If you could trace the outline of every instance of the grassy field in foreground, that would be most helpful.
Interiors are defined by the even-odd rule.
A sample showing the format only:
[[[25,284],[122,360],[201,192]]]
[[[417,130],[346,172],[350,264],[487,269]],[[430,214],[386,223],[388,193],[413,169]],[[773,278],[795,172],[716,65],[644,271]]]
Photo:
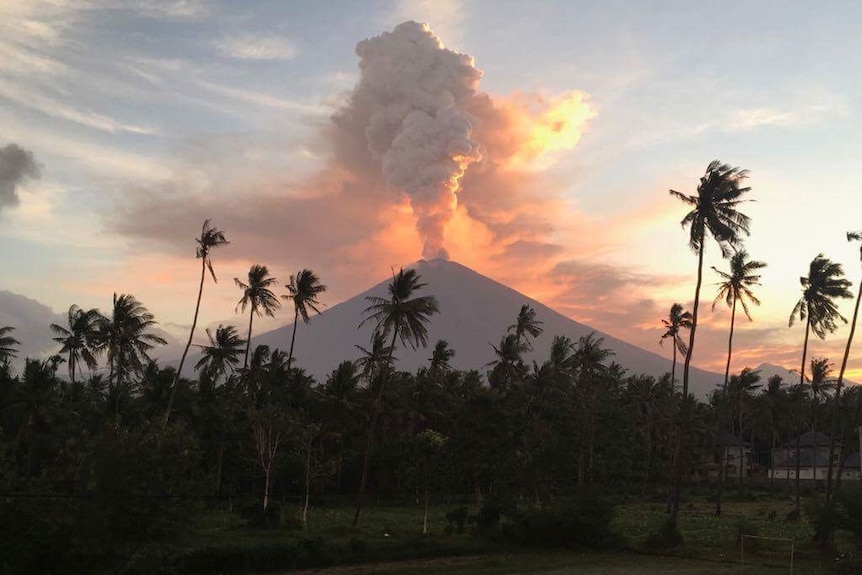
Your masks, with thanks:
[[[685,558],[648,556],[633,554],[588,554],[568,552],[549,552],[538,554],[532,553],[459,558],[345,567],[297,572],[297,574],[344,575],[528,575],[654,575],[665,574],[688,575],[729,575],[733,574],[756,575],[780,575],[789,573],[789,566],[757,566],[749,565],[744,568],[737,562],[715,562]],[[825,569],[819,565],[806,562],[795,567],[794,574],[811,574],[826,573]]]

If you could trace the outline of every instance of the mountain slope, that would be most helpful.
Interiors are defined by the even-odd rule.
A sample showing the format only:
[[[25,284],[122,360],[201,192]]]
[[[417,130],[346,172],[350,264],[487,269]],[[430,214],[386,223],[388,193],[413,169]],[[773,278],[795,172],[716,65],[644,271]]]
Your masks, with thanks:
[[[508,326],[513,324],[521,305],[528,304],[536,310],[537,318],[544,323],[544,333],[533,342],[534,351],[526,359],[540,362],[546,359],[553,335],[566,335],[574,340],[595,331],[616,354],[613,359],[633,373],[642,373],[658,376],[670,371],[670,361],[659,355],[634,346],[565,317],[543,304],[455,262],[443,260],[419,261],[415,266],[423,282],[429,284],[419,294],[434,294],[440,305],[440,314],[434,316],[428,329],[430,347],[439,339],[446,339],[457,352],[451,364],[458,369],[476,369],[487,372],[486,364],[494,359],[492,344],[498,344]],[[370,322],[358,330],[368,295],[386,296],[387,280],[352,298],[324,311],[307,325],[299,324],[295,349],[298,364],[321,381],[343,360],[357,358],[360,354],[355,345],[368,348],[373,327]],[[721,375],[692,368],[691,391],[702,400],[723,380]],[[398,369],[412,370],[427,364],[431,349],[410,350],[399,347],[396,352]],[[293,324],[253,337],[253,345],[264,344],[285,350],[289,348]]]

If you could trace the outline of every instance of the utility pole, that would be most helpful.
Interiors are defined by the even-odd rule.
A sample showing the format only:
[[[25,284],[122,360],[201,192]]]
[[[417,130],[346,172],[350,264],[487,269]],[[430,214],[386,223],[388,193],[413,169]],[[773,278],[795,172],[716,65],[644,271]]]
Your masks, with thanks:
[[[860,449],[860,479],[862,479],[862,426],[861,426],[857,428],[857,429],[859,437]]]

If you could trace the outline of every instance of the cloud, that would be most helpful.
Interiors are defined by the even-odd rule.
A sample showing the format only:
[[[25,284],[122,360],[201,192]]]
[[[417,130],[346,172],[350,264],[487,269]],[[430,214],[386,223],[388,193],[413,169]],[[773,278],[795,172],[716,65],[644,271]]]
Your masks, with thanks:
[[[460,48],[464,41],[464,32],[463,25],[466,18],[465,0],[400,0],[393,11],[384,19],[384,26],[393,27],[402,22],[411,20],[428,23],[440,38],[445,39],[446,45],[451,48]]]
[[[296,58],[300,52],[298,47],[293,40],[282,36],[253,34],[249,33],[237,35],[228,35],[216,41],[214,45],[222,55],[232,58],[255,60],[288,60]]]
[[[29,180],[40,176],[40,166],[36,163],[33,153],[11,142],[0,149],[0,214],[4,208],[19,204],[18,187]]]

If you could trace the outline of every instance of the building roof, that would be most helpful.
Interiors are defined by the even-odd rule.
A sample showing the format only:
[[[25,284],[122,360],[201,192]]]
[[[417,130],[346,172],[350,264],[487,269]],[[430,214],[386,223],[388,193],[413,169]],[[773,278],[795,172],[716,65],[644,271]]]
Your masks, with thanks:
[[[798,438],[798,443],[800,447],[828,446],[831,440],[830,436],[823,433],[810,431],[802,434],[796,438],[794,438],[785,444],[785,447],[796,447]],[[840,442],[836,442],[836,444],[840,444]]]

